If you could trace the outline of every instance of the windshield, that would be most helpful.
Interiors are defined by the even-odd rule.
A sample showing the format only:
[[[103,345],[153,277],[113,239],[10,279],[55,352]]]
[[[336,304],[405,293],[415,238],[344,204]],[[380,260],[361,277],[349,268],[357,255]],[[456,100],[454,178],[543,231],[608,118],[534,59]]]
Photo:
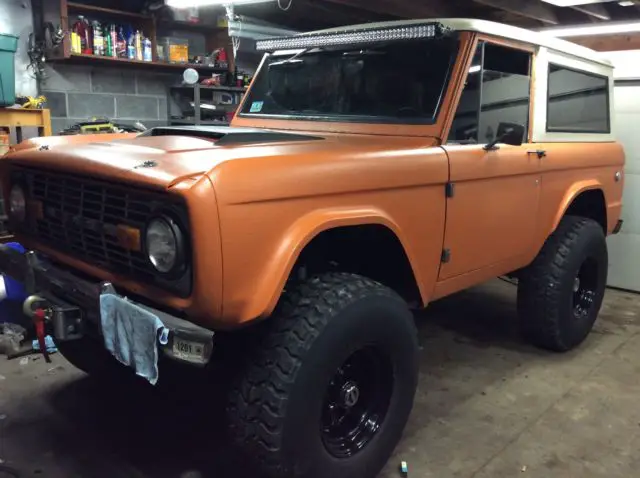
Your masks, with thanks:
[[[267,57],[255,80],[241,112],[241,116],[258,117],[275,117],[279,119],[314,119],[346,122],[424,124],[434,123],[449,80],[449,76],[458,50],[458,41],[456,37],[450,36],[445,38],[396,42],[355,49],[301,51],[295,54],[273,55]]]

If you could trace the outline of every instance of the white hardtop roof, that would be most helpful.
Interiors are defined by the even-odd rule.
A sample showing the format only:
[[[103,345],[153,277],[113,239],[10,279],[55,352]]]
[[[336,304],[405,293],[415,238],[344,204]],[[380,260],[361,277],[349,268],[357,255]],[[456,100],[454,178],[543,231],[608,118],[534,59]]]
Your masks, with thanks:
[[[307,33],[309,34],[336,32],[372,28],[398,27],[431,22],[437,22],[456,31],[466,31],[477,32],[503,38],[540,46],[576,57],[608,66],[613,65],[605,56],[598,52],[571,42],[560,39],[543,32],[537,32],[500,23],[483,20],[454,18],[434,18],[432,19],[405,20],[354,25],[335,28]]]

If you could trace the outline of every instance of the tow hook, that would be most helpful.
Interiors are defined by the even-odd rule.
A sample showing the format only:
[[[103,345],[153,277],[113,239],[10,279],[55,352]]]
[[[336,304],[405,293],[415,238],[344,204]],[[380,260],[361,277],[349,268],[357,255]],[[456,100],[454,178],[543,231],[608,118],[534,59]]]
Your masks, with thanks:
[[[47,302],[44,298],[34,295],[26,299],[23,305],[23,312],[28,316],[32,318],[35,327],[36,335],[40,349],[47,363],[51,363],[51,360],[45,344],[46,328],[47,322],[51,321],[52,315],[51,309],[47,307]]]

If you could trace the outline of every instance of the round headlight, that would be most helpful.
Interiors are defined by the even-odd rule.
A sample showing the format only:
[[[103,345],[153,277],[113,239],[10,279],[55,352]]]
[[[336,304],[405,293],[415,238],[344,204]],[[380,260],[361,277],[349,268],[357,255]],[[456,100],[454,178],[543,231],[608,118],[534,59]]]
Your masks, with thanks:
[[[174,270],[180,264],[182,253],[181,249],[182,245],[182,239],[179,227],[169,218],[164,217],[153,219],[148,225],[146,233],[146,249],[150,261],[157,270],[162,273],[168,273]]]
[[[14,185],[10,192],[9,203],[9,210],[11,217],[19,221],[24,221],[26,217],[26,198],[22,187],[18,185]]]

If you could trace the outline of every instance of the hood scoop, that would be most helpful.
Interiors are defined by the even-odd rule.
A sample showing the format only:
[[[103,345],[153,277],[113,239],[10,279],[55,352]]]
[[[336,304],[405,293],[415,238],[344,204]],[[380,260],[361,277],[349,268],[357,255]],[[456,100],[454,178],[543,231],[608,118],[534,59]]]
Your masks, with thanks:
[[[322,137],[262,129],[207,126],[168,126],[164,127],[157,127],[149,130],[138,136],[142,137],[169,136],[183,136],[214,140],[217,146],[229,146],[253,143],[267,143],[324,140]]]

